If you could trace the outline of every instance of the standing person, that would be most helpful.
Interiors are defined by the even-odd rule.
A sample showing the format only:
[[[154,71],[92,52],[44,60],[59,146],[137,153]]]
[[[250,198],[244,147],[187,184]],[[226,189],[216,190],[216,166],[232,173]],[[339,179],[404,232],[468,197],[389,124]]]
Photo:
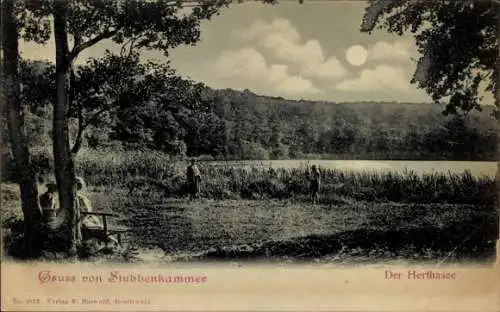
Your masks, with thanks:
[[[319,196],[321,181],[321,174],[319,170],[316,166],[317,165],[312,165],[311,170],[311,172],[309,176],[310,184],[310,193],[313,204],[316,204],[319,200]]]
[[[194,159],[192,159],[191,162],[190,166],[187,167],[187,178],[188,186],[190,197],[191,200],[195,198],[199,195],[201,188],[201,174],[199,169]]]

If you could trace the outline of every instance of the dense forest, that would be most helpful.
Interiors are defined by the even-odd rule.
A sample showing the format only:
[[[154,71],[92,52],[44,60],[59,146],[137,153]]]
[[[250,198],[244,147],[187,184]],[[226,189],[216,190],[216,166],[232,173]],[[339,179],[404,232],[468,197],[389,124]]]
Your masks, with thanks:
[[[468,116],[444,116],[440,114],[441,108],[432,104],[377,103],[335,103],[288,100],[255,95],[249,91],[221,90],[211,90],[207,88],[204,92],[206,96],[200,107],[192,107],[170,103],[157,103],[151,102],[146,105],[120,108],[114,119],[90,128],[85,135],[85,141],[88,147],[97,149],[107,147],[133,149],[150,149],[159,150],[175,156],[210,156],[216,159],[283,159],[313,156],[328,158],[363,159],[444,159],[467,160],[494,160],[496,156],[496,144],[497,134],[494,121],[485,112],[472,114]],[[29,124],[34,138],[40,133],[45,133],[45,139],[39,138],[40,142],[49,142],[50,124],[49,112],[42,115],[30,115]]]
[[[339,159],[403,159],[496,160],[497,134],[496,123],[490,115],[491,109],[485,107],[482,112],[473,112],[467,115],[443,116],[444,105],[417,103],[358,102],[340,103],[289,99],[257,95],[249,90],[241,91],[227,89],[215,90],[202,84],[181,78],[170,72],[161,74],[161,81],[148,96],[141,94],[146,85],[136,85],[138,80],[116,81],[116,85],[125,85],[119,93],[113,83],[111,74],[101,75],[99,79],[84,76],[88,73],[83,66],[77,73],[77,78],[82,80],[81,87],[86,88],[74,102],[86,105],[88,115],[95,111],[94,118],[88,120],[83,136],[82,145],[92,149],[114,149],[157,150],[176,157],[202,157],[210,159],[287,159],[312,158]],[[25,99],[28,103],[27,121],[32,147],[49,145],[51,124],[51,105],[48,105],[46,88],[54,88],[50,85],[41,86],[43,78],[51,76],[43,71],[51,66],[39,62],[36,67],[24,67],[25,90],[46,90],[35,94],[26,94]],[[107,92],[107,98],[113,97],[112,104],[103,108],[95,104]],[[70,129],[73,138],[78,135],[78,114],[74,114]],[[124,68],[123,63],[115,62],[115,67]],[[108,91],[98,89],[107,84]],[[145,83],[149,86],[153,84],[152,80]],[[110,70],[109,61],[106,70]],[[33,68],[39,68],[35,74]]]

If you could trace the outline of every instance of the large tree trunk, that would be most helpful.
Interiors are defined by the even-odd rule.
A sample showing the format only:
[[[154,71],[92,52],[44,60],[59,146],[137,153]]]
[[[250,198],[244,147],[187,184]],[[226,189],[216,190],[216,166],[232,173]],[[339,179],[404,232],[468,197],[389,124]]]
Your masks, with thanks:
[[[7,119],[11,149],[15,160],[16,172],[18,173],[21,197],[21,202],[24,219],[25,230],[24,240],[27,254],[35,256],[41,247],[34,241],[37,236],[41,218],[41,211],[38,204],[38,196],[36,180],[36,174],[31,164],[27,140],[24,129],[24,117],[22,111],[20,99],[20,86],[18,70],[19,59],[18,48],[18,30],[14,13],[14,1],[10,0],[3,0],[2,5],[3,61],[3,95],[7,108]]]
[[[68,220],[67,221],[70,244],[70,255],[76,255],[77,248],[81,241],[81,233],[78,224],[79,216],[79,212],[75,203],[76,194],[75,183],[75,174],[74,161],[71,152],[69,140],[68,117],[69,103],[70,71],[71,65],[69,57],[67,26],[67,13],[68,5],[67,0],[54,1],[54,30],[56,49],[56,87],[57,93],[56,102],[54,106],[53,125],[53,149],[55,169],[55,174],[58,186],[60,207],[67,211]]]
[[[497,112],[497,120],[496,129],[499,130],[500,120],[500,85],[499,87],[500,79],[500,2],[496,2],[496,9],[497,21],[496,25],[497,43],[496,75],[495,94],[495,104]],[[497,206],[500,202],[500,162],[498,162],[497,165],[496,183],[497,191]],[[499,234],[497,240],[496,246],[497,256],[497,263],[500,263],[500,227],[499,229]],[[496,145],[497,160],[499,160],[500,146],[500,136],[497,136],[497,147]],[[500,214],[499,216],[499,227],[500,225]]]

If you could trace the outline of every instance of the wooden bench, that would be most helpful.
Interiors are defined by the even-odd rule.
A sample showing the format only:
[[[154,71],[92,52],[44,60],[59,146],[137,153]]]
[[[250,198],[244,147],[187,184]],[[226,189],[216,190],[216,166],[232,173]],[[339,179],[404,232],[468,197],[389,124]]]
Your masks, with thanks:
[[[98,216],[102,217],[102,226],[86,226],[81,228],[82,232],[82,236],[86,238],[96,238],[105,241],[107,246],[110,236],[116,235],[118,240],[118,244],[122,245],[121,244],[122,242],[121,235],[129,231],[129,229],[124,227],[112,227],[108,226],[107,217],[118,217],[118,215],[113,213],[105,212],[81,212],[81,216],[86,216],[91,215]]]

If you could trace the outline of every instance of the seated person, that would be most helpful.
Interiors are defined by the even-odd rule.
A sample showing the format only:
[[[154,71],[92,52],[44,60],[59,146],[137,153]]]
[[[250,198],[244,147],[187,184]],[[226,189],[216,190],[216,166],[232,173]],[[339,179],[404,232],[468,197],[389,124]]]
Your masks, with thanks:
[[[58,208],[57,185],[53,183],[46,183],[47,191],[42,194],[38,197],[39,201],[39,205],[43,216],[43,220],[46,222],[52,221],[55,219]]]
[[[81,193],[85,185],[84,180],[80,177],[76,177],[76,185],[77,195],[76,193],[78,209],[80,209],[80,212],[92,212],[92,206],[90,201],[88,197]],[[82,215],[82,228],[83,230],[91,228],[104,228],[100,221],[98,217],[94,215]],[[117,239],[113,237],[109,237],[109,240],[118,244]]]
[[[92,212],[92,206],[90,201],[87,196],[82,193],[85,183],[83,179],[77,176],[76,180],[76,184],[77,194],[76,193],[77,200],[77,204],[80,212]],[[102,227],[101,223],[97,216],[91,215],[81,216],[82,220],[82,226],[87,227]]]

